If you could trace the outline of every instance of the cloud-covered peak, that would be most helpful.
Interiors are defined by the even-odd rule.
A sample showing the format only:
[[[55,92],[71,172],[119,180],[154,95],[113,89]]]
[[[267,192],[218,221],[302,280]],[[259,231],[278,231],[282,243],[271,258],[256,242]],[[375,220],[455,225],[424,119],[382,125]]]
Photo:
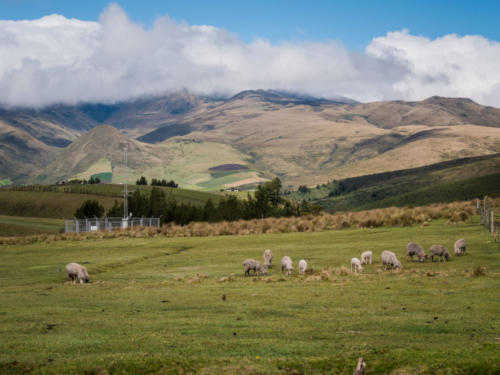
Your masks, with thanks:
[[[400,99],[419,100],[433,95],[470,97],[483,104],[500,106],[500,77],[496,72],[500,58],[500,44],[479,36],[458,36],[453,34],[432,40],[424,37],[411,35],[408,30],[389,32],[385,36],[374,38],[363,53],[348,51],[338,41],[272,44],[262,38],[246,44],[233,33],[212,26],[181,23],[166,16],[158,18],[150,29],[133,22],[117,4],[111,4],[103,11],[98,22],[90,22],[53,15],[30,21],[0,21],[0,103],[13,106],[42,106],[58,102],[75,103],[84,101],[101,102],[114,102],[147,95],[156,95],[184,89],[197,93],[230,95],[246,89],[272,89],[298,92],[327,98],[341,95],[363,101]]]

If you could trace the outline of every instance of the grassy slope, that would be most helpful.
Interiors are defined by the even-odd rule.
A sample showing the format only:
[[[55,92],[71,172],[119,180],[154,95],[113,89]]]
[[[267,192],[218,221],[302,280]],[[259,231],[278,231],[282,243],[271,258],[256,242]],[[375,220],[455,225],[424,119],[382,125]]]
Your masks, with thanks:
[[[32,218],[28,217],[20,217],[0,215],[0,232],[2,236],[27,235],[49,233],[57,233],[64,228],[64,221],[60,219],[51,219],[36,217]]]
[[[499,341],[500,325],[498,291],[500,284],[500,262],[498,245],[488,241],[487,233],[477,225],[446,226],[435,221],[430,227],[388,228],[370,230],[343,230],[318,233],[203,238],[90,240],[78,242],[39,243],[23,247],[14,246],[0,248],[0,313],[2,320],[0,327],[0,373],[11,373],[76,373],[137,373],[140,369],[145,373],[262,374],[351,374],[359,354],[368,362],[368,374],[496,374],[500,372]],[[376,263],[369,266],[361,276],[334,276],[334,281],[306,281],[295,275],[282,282],[276,266],[267,280],[242,277],[242,261],[250,256],[259,259],[267,246],[273,250],[276,264],[287,253],[295,262],[303,256],[314,269],[347,265],[351,257],[368,248],[374,249]],[[380,272],[379,253],[386,248],[402,254],[407,241],[416,241],[427,247],[435,242],[450,246],[460,236],[468,240],[468,255],[445,263],[405,263],[402,273]],[[74,286],[66,282],[64,272],[57,272],[71,261],[86,263],[93,283]],[[470,271],[477,265],[486,266],[486,276],[470,277]],[[218,283],[216,279],[236,272],[235,282]],[[195,274],[206,274],[199,283],[188,282]]]
[[[320,189],[312,188],[305,194],[295,192],[290,196],[299,200],[306,199],[321,205],[327,209],[334,210],[346,210],[383,207],[394,205],[423,205],[436,202],[447,202],[457,200],[465,200],[492,193],[499,194],[498,173],[500,166],[500,159],[498,155],[453,160],[424,167],[370,175],[347,179],[321,186]],[[340,195],[328,198],[328,193],[336,188],[341,183],[345,185],[346,191]]]
[[[15,191],[0,190],[0,215],[25,216],[48,218],[71,218],[76,210],[85,200],[92,199],[98,200],[107,210],[113,206],[115,200],[121,201],[121,196],[123,189],[123,185],[67,185],[63,186],[52,186],[53,191],[49,192]],[[165,192],[167,196],[172,196],[180,203],[199,205],[204,204],[208,199],[212,199],[216,204],[220,199],[222,195],[181,189],[174,189],[165,187],[161,187]],[[130,191],[139,189],[149,191],[151,186],[131,186]]]

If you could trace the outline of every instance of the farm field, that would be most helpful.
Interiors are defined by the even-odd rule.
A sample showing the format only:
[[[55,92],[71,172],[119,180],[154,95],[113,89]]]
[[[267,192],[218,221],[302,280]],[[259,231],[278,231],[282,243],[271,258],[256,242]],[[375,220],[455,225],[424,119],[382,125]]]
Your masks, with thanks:
[[[21,217],[0,215],[0,234],[3,236],[28,235],[50,233],[58,233],[59,231],[64,229],[64,220],[60,219],[40,218]]]
[[[497,296],[500,285],[500,249],[474,219],[473,224],[445,225],[444,219],[433,221],[430,225],[399,228],[349,229],[324,232],[190,238],[121,238],[102,240],[64,241],[0,247],[0,373],[13,374],[131,374],[140,373],[177,374],[352,374],[358,355],[367,361],[367,374],[498,374],[500,370],[500,301]],[[427,249],[431,244],[442,243],[452,251],[454,241],[462,237],[468,239],[467,255],[444,263],[407,263],[404,255],[406,243],[412,241],[422,244]],[[279,267],[272,267],[268,277],[243,277],[242,261],[247,258],[261,259],[266,247],[274,252],[274,265],[286,254],[294,260],[294,273],[290,278],[281,277]],[[360,275],[344,274],[341,267],[348,267],[350,259],[367,249],[374,250],[375,262]],[[77,285],[67,282],[64,267],[67,262],[79,262],[88,268],[92,283]],[[403,272],[381,271],[380,252],[386,249],[395,251],[403,263]],[[315,273],[310,276],[297,276],[297,261],[303,257]]]
[[[120,203],[122,201],[123,185],[64,185],[46,187],[46,189],[51,189],[51,191],[30,191],[0,190],[0,215],[19,216],[26,216],[48,218],[64,218],[68,219],[72,218],[76,210],[85,201],[91,199],[96,200],[105,207],[106,211],[110,209],[116,200]],[[202,205],[210,198],[215,203],[219,202],[223,195],[182,189],[165,187],[161,187],[165,192],[166,196],[175,198],[178,203],[183,203],[197,206]],[[150,192],[152,186],[130,186],[129,191],[142,190]]]

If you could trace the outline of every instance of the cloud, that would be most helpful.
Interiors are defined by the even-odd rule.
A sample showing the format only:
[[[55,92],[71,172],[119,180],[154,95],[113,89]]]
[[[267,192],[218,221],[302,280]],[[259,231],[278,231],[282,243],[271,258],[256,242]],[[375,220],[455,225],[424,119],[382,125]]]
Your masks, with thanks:
[[[107,103],[186,89],[196,93],[228,95],[247,89],[279,89],[325,97],[344,96],[363,101],[402,99],[407,100],[418,100],[434,95],[471,97],[481,103],[500,106],[500,77],[495,70],[500,60],[500,44],[478,36],[447,35],[434,40],[412,35],[407,30],[390,32],[385,36],[374,38],[364,52],[351,52],[337,41],[272,44],[262,38],[246,44],[231,32],[211,26],[180,23],[166,16],[159,18],[149,29],[133,22],[117,4],[111,4],[103,11],[98,22],[81,21],[54,15],[31,21],[0,21],[0,56],[7,57],[0,59],[0,103],[13,106],[41,106],[60,102],[72,104],[84,101]]]

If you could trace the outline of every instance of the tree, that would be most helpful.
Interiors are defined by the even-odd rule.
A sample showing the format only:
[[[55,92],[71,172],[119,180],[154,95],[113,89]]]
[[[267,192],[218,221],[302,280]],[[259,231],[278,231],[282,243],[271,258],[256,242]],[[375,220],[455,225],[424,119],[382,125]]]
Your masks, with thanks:
[[[114,202],[114,203],[113,207],[109,209],[106,215],[108,217],[122,217],[124,208],[123,206],[123,202],[122,201],[119,205],[116,199]]]
[[[148,215],[154,217],[159,217],[166,208],[166,198],[165,193],[163,189],[157,187],[153,187],[150,194],[149,203]]]
[[[307,193],[309,192],[309,188],[305,185],[301,185],[300,187],[299,185],[298,191],[303,194]]]
[[[136,185],[148,185],[147,179],[143,176],[141,176],[140,179],[139,179],[136,181]]]
[[[76,211],[74,215],[76,218],[80,219],[97,217],[101,217],[104,213],[105,210],[103,206],[96,200],[86,200]]]

